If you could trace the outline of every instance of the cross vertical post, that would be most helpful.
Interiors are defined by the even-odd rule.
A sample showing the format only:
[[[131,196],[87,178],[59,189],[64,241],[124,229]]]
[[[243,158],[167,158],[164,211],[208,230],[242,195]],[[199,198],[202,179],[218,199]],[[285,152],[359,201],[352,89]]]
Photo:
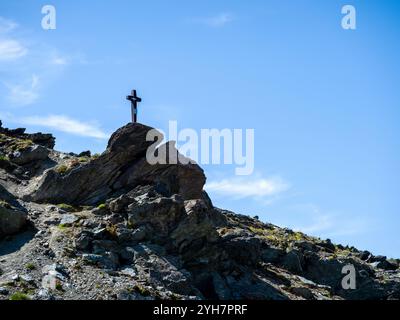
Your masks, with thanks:
[[[137,121],[137,107],[138,103],[142,101],[140,97],[137,96],[137,94],[136,90],[132,90],[130,95],[127,96],[126,99],[131,102],[131,109],[132,123],[136,123]]]

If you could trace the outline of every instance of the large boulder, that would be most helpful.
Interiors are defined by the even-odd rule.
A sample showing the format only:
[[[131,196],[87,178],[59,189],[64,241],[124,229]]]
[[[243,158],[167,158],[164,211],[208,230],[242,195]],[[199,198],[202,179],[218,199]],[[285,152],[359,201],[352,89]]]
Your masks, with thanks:
[[[175,142],[171,141],[161,146],[157,149],[161,158],[167,159],[167,164],[150,164],[145,157],[134,163],[127,169],[125,174],[120,177],[116,182],[115,187],[119,188],[125,185],[150,184],[158,186],[160,188],[164,188],[166,193],[171,194],[179,194],[186,200],[203,198],[203,187],[206,181],[205,173],[197,164],[190,162],[180,154],[175,147]],[[169,155],[173,154],[175,159],[186,159],[186,163],[179,163],[169,162]]]
[[[146,159],[146,151],[153,141],[146,141],[147,133],[154,128],[137,123],[131,123],[116,131],[110,138],[106,151],[99,157],[87,163],[77,166],[66,172],[60,172],[55,168],[48,170],[38,182],[25,192],[24,200],[40,202],[83,204],[91,205],[101,202],[121,190],[129,190],[138,185],[157,185],[165,190],[168,195],[178,193],[185,199],[201,198],[205,177],[202,169],[197,164],[149,164]]]
[[[46,148],[40,145],[32,145],[25,149],[16,151],[10,155],[10,161],[19,165],[25,165],[31,163],[35,161],[41,161],[46,160],[49,154],[49,150]]]
[[[26,218],[27,216],[25,212],[10,205],[4,200],[0,200],[0,238],[5,236],[14,234],[21,230],[25,226],[26,222]]]
[[[42,146],[49,149],[53,149],[55,145],[55,137],[51,134],[47,134],[39,132],[37,133],[29,134],[25,134],[25,137],[30,140],[34,143]]]
[[[174,230],[173,231],[170,236],[173,240],[175,246],[179,249],[180,253],[184,253],[187,260],[187,252],[190,251],[190,256],[196,252],[191,251],[200,244],[203,248],[203,244],[218,241],[219,236],[213,224],[213,216],[215,213],[208,207],[204,201],[200,199],[190,200],[184,202],[184,214]]]

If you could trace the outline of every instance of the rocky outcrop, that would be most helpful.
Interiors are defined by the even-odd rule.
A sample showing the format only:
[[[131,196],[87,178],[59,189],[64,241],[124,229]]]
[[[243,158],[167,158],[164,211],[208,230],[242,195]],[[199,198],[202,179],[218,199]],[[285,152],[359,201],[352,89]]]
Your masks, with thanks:
[[[31,192],[24,196],[26,200],[41,202],[84,204],[94,204],[99,203],[121,190],[128,190],[137,185],[152,184],[163,190],[165,194],[170,195],[178,193],[185,199],[193,199],[201,196],[205,178],[203,171],[199,166],[193,164],[163,165],[150,165],[146,160],[146,151],[153,141],[146,141],[146,135],[151,128],[144,125],[131,123],[116,131],[110,138],[106,151],[94,160],[76,167],[68,168],[66,172],[57,167],[51,169],[46,172]]]
[[[400,261],[332,243],[329,239],[323,240],[214,207],[203,187],[206,179],[201,168],[194,163],[180,164],[149,164],[146,160],[146,150],[152,142],[146,140],[147,132],[153,128],[138,124],[128,124],[113,134],[104,153],[98,157],[86,152],[80,154],[62,153],[21,137],[25,134],[23,129],[3,131],[0,142],[0,150],[4,155],[0,164],[0,236],[7,239],[0,242],[0,289],[0,300],[22,293],[33,299],[45,300],[58,299],[246,299],[285,300],[400,299]],[[343,288],[343,268],[349,265],[355,267],[356,289]],[[178,155],[173,141],[159,146],[158,155]]]
[[[14,152],[10,155],[10,161],[18,165],[25,165],[31,163],[35,161],[42,161],[46,159],[50,153],[48,149],[40,145],[33,145],[28,147],[21,150],[18,150]]]
[[[36,144],[40,145],[46,148],[53,149],[55,145],[55,139],[53,135],[51,134],[45,134],[40,132],[31,134],[25,133],[25,129],[24,128],[12,129],[4,128],[3,129],[1,119],[0,122],[0,134],[4,134],[11,137],[25,140],[29,140]]]

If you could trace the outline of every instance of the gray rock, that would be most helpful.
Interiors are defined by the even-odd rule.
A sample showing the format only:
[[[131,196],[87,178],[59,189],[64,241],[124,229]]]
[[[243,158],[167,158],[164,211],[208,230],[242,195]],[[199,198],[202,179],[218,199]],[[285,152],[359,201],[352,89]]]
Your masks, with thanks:
[[[48,289],[54,290],[54,288],[44,288],[39,290],[36,296],[38,300],[54,300],[54,297]],[[48,281],[44,281],[43,283],[48,283]]]
[[[4,287],[0,287],[0,295],[8,295],[9,294],[9,290],[8,289]]]
[[[61,224],[60,223],[61,219],[57,216],[49,216],[51,217],[45,218],[42,222],[43,224],[48,226],[55,225]]]
[[[75,247],[79,250],[87,250],[90,246],[92,239],[92,237],[90,233],[85,232],[78,236],[75,240]]]
[[[304,298],[305,299],[310,300],[314,300],[315,298],[314,294],[312,292],[309,288],[303,287],[292,287],[291,290],[292,293],[298,296],[300,296]]]
[[[303,271],[303,266],[302,268],[303,262],[303,258],[302,253],[296,250],[290,250],[285,256],[282,261],[282,266],[287,269],[296,274],[301,274]]]
[[[69,226],[73,224],[79,220],[80,219],[76,216],[72,214],[66,214],[65,216],[64,214],[60,222],[61,225]]]
[[[140,227],[132,231],[131,239],[134,241],[141,241],[145,239],[146,235],[146,231],[145,227]]]
[[[128,196],[124,194],[125,195],[122,195],[116,199],[112,200],[109,204],[109,207],[112,212],[119,213],[123,211],[126,207],[128,204],[132,203],[133,199]]]
[[[93,237],[96,239],[101,239],[105,238],[108,233],[106,228],[98,228],[93,231]]]
[[[32,162],[46,160],[49,154],[49,150],[46,148],[42,146],[38,145],[33,145],[23,150],[17,151],[13,153],[10,157],[10,160],[15,163],[19,165],[25,165]]]
[[[371,267],[372,265],[373,267],[385,270],[397,270],[398,268],[398,266],[386,260],[382,260],[384,261],[378,261],[371,263]]]
[[[123,276],[124,275],[131,277],[135,277],[137,275],[136,271],[132,268],[125,268],[120,271],[120,272]]]
[[[372,254],[368,251],[362,251],[360,252],[356,255],[356,256],[362,260],[364,261],[368,261],[371,258]]]
[[[19,281],[20,277],[18,274],[13,274],[12,276],[11,274],[10,280],[16,282],[14,281]]]
[[[28,283],[33,283],[34,281],[34,280],[31,276],[27,275],[21,275],[20,277],[20,281],[21,280]]]
[[[372,263],[377,262],[383,262],[387,260],[387,257],[385,256],[379,255],[377,256],[373,256],[373,255],[369,258],[368,262]]]
[[[334,243],[333,245],[330,239],[325,240],[327,241],[322,241],[317,243],[317,245],[325,249],[327,250],[325,251],[331,252],[335,252],[336,249]]]
[[[106,255],[92,254],[83,254],[82,256],[82,260],[88,264],[95,265],[102,268],[114,270],[118,264],[119,260],[115,253],[107,253]]]
[[[0,238],[5,236],[14,234],[18,232],[26,225],[27,217],[27,213],[21,210],[16,208],[0,202]]]
[[[202,191],[205,181],[203,170],[199,166],[192,164],[180,164],[150,165],[147,161],[145,155],[146,150],[154,142],[146,141],[147,132],[153,129],[137,123],[131,123],[116,131],[110,138],[107,149],[100,157],[77,167],[65,174],[60,174],[55,170],[48,170],[38,182],[37,188],[25,194],[24,200],[59,203],[85,204],[92,205],[102,201],[116,189],[121,189],[128,186],[137,185],[142,181],[148,181],[152,184],[163,186],[165,190],[171,194],[179,193],[186,199],[202,198]],[[174,145],[167,144],[160,152],[164,152]]]
[[[66,269],[63,265],[56,263],[53,264],[44,266],[42,269],[42,275],[46,275],[51,274],[57,276],[61,279],[64,280],[68,275],[68,273]]]

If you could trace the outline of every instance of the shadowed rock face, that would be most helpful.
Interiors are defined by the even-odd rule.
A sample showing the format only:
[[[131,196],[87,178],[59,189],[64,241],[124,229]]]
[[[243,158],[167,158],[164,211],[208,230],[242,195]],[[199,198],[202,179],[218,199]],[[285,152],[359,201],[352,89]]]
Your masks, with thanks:
[[[150,165],[146,160],[146,151],[153,141],[146,141],[146,134],[153,128],[137,123],[131,123],[116,131],[110,138],[106,151],[99,157],[66,173],[59,173],[56,168],[48,170],[40,180],[32,193],[25,195],[24,199],[39,202],[83,204],[95,204],[104,200],[112,194],[124,189],[128,189],[141,184],[155,184],[164,189],[170,194],[179,193],[186,199],[192,199],[201,197],[202,189],[205,182],[205,177],[203,171],[199,166],[193,164],[181,165]]]
[[[0,238],[5,236],[14,234],[21,230],[26,224],[27,216],[26,212],[17,209],[12,207],[9,207],[0,203]]]
[[[26,224],[27,220],[27,215],[26,211],[17,201],[14,196],[7,191],[4,187],[0,185],[0,239],[5,236],[11,235],[16,233],[20,231]]]

